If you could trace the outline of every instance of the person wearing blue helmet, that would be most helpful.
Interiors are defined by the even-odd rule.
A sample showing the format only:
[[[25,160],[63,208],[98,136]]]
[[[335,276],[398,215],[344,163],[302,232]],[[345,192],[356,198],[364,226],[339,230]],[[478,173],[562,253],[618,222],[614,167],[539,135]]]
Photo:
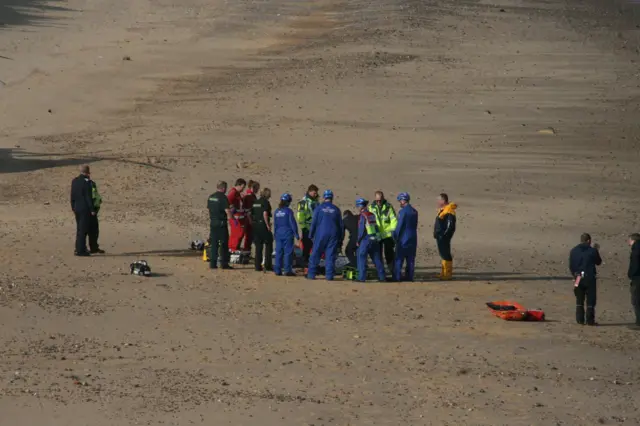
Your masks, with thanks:
[[[325,254],[325,278],[330,281],[333,280],[335,273],[335,263],[339,246],[343,237],[344,229],[343,221],[340,209],[333,204],[334,193],[330,190],[325,190],[323,196],[324,200],[314,211],[309,232],[309,236],[313,241],[312,253],[311,253],[307,275],[307,279],[315,279],[316,274],[320,259],[323,253]]]
[[[376,216],[371,212],[367,210],[368,201],[362,198],[356,200],[356,206],[360,211],[360,215],[358,225],[358,236],[357,243],[358,247],[357,256],[358,282],[366,282],[367,262],[367,258],[370,257],[374,263],[378,274],[378,278],[380,282],[386,281],[386,276],[380,248],[381,234],[377,222]]]
[[[393,272],[393,281],[401,281],[401,270],[403,265],[406,261],[406,267],[404,281],[414,281],[415,262],[417,247],[418,212],[410,204],[410,194],[403,192],[396,197],[400,204],[400,210],[398,216],[398,223],[396,228],[393,233],[393,237],[396,243],[395,266]]]
[[[283,262],[284,264],[284,272],[286,276],[295,276],[293,269],[294,243],[294,238],[299,241],[298,227],[293,212],[289,206],[292,200],[292,196],[288,192],[281,196],[279,205],[274,214],[274,227],[275,247],[276,253],[274,265],[274,273],[279,276],[283,274]]]

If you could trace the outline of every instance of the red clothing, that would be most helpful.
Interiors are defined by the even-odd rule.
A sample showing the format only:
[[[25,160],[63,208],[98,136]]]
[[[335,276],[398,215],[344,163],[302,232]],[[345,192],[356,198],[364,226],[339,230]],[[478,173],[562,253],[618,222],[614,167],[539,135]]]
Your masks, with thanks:
[[[232,251],[241,250],[241,244],[243,240],[246,240],[246,226],[248,222],[243,204],[242,193],[235,188],[232,188],[227,195],[228,200],[232,210],[233,216],[236,220],[230,222],[230,228],[229,249]]]
[[[234,186],[227,195],[228,200],[234,217],[239,218],[244,218],[244,212],[242,202],[242,195]]]

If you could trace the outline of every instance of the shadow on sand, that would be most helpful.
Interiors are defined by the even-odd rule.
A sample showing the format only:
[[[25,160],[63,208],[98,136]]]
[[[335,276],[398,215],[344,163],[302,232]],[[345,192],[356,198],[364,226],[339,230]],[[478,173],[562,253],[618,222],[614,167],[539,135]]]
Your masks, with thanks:
[[[187,249],[171,249],[167,250],[136,251],[130,252],[111,254],[106,254],[103,256],[112,257],[127,257],[131,256],[146,257],[152,256],[153,257],[202,257],[202,253],[198,251]]]
[[[72,166],[78,166],[82,164],[88,164],[99,161],[111,161],[136,165],[158,169],[166,171],[171,171],[171,169],[157,165],[144,162],[125,159],[117,157],[94,155],[81,155],[65,153],[36,153],[28,152],[18,149],[12,149],[0,148],[0,174],[28,172],[49,168]],[[51,157],[61,157],[59,158],[49,158]]]
[[[60,18],[53,18],[49,16],[51,12],[68,12],[73,11],[64,6],[65,0],[0,0],[0,29],[11,26],[26,25],[49,25],[49,22]]]
[[[454,281],[474,282],[481,281],[489,281],[493,282],[500,281],[539,281],[562,280],[568,280],[567,276],[543,276],[530,273],[500,272],[484,272],[456,271],[454,274]],[[415,281],[435,281],[437,280],[435,272],[425,270],[430,268],[417,268],[415,274]]]

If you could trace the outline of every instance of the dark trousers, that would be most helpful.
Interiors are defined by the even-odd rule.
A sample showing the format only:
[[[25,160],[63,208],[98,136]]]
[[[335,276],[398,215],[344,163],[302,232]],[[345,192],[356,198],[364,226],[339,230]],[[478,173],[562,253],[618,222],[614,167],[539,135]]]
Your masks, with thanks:
[[[576,297],[576,322],[583,325],[585,322],[585,299],[586,301],[586,323],[592,326],[595,322],[595,310],[597,295],[596,279],[586,277],[581,280],[579,285],[573,289]]]
[[[453,261],[451,250],[451,238],[439,238],[435,241],[437,241],[437,246],[439,254],[442,260],[447,261]]]
[[[274,241],[273,234],[269,231],[264,223],[255,223],[253,230],[253,242],[256,248],[255,257],[255,270],[262,270],[262,262],[264,258],[264,266],[265,270],[272,270],[273,268],[272,262],[273,244]]]
[[[99,225],[98,214],[89,216],[89,230],[88,228],[89,247],[90,251],[95,251],[99,250],[98,238],[99,236]]]
[[[307,228],[308,229],[303,228],[302,231],[303,256],[303,260],[305,265],[307,265],[308,264],[313,243],[311,239],[309,237],[309,229]]]
[[[90,229],[91,215],[89,212],[75,212],[76,226],[76,231],[75,252],[79,254],[87,252],[86,239]]]
[[[228,267],[230,255],[229,252],[229,231],[226,223],[222,224],[211,224],[210,229],[210,268],[214,269],[217,268],[219,255],[221,258],[221,263],[222,267]]]
[[[635,324],[640,326],[640,277],[639,279],[635,279],[631,281],[630,292],[631,290],[631,302],[634,309],[635,315]]]
[[[345,254],[349,261],[349,265],[355,268],[357,267],[357,242],[355,238],[353,239],[349,239],[345,250]]]
[[[380,248],[381,254],[384,258],[384,263],[386,263],[389,270],[393,271],[394,266],[395,254],[395,241],[390,237],[380,240]]]

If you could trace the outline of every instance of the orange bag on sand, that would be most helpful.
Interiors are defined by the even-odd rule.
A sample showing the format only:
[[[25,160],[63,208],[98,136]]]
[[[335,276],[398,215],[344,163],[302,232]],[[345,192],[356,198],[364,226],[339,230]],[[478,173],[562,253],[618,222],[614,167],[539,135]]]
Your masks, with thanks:
[[[494,302],[487,302],[486,304],[493,315],[499,318],[509,321],[545,321],[545,316],[544,311],[540,310],[528,310],[523,306],[515,302],[505,301],[498,301]]]

